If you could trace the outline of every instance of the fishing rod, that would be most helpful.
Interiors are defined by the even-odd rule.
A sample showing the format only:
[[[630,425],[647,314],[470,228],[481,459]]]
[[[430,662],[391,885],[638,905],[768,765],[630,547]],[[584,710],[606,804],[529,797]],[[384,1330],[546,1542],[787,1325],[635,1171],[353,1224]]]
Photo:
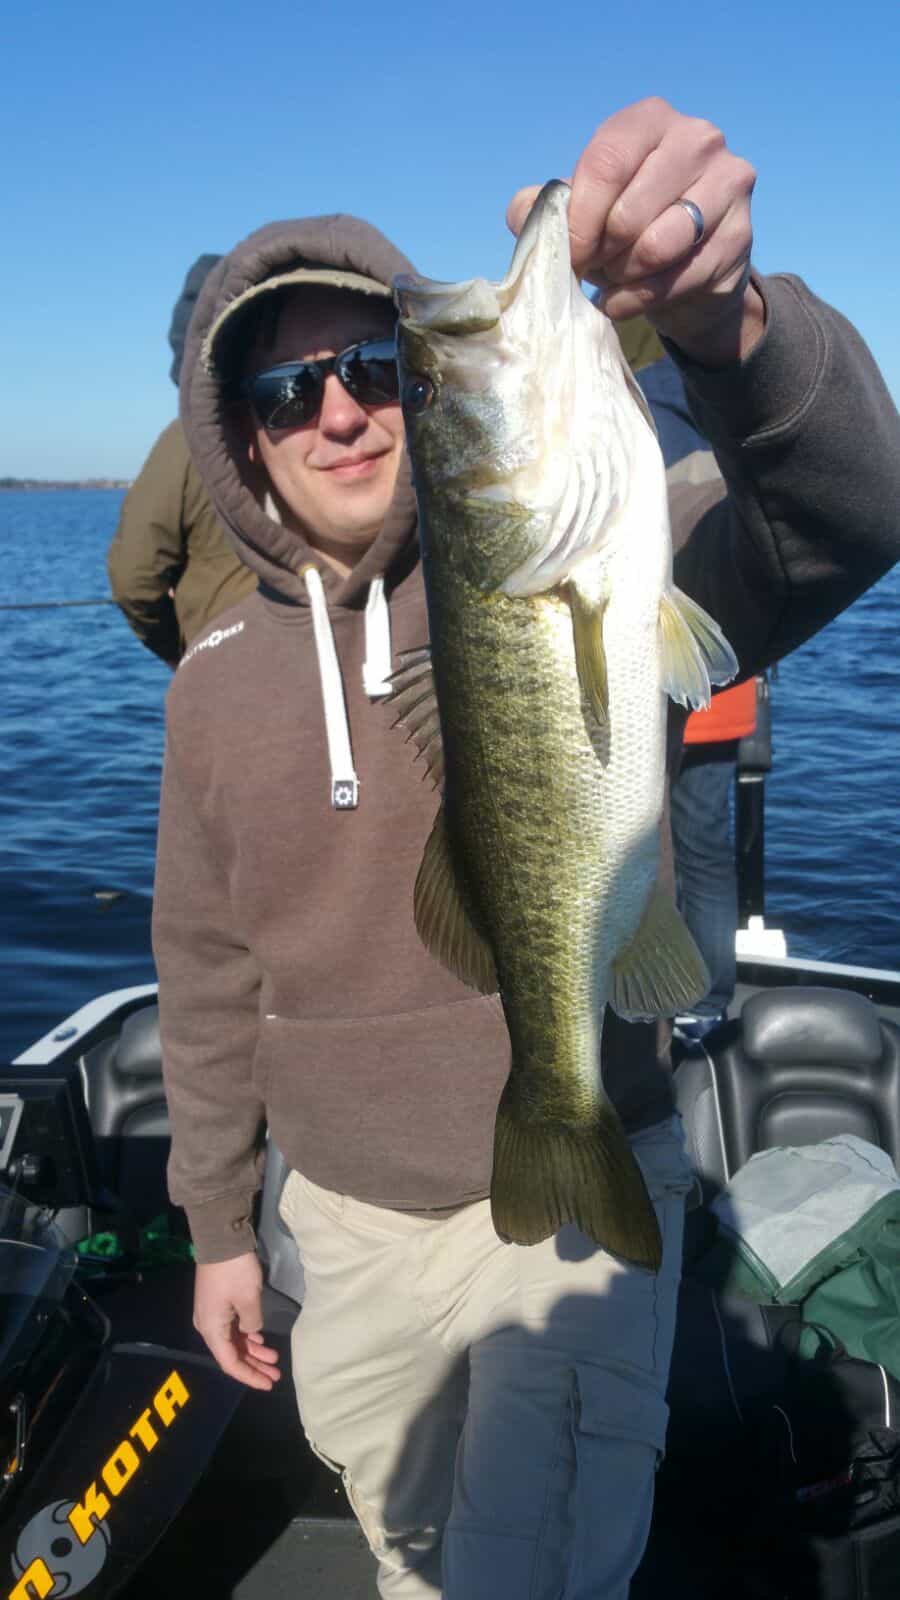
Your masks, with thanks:
[[[26,610],[98,605],[113,605],[117,603],[110,597],[69,600],[56,600],[41,602],[15,603],[11,602],[0,602],[0,611],[13,610]]]

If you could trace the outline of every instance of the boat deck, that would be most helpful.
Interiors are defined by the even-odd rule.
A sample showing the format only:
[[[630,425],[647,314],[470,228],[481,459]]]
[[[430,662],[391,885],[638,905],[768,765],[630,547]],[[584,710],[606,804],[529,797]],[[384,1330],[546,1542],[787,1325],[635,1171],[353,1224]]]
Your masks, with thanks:
[[[122,1593],[124,1600],[156,1600],[160,1594],[193,1594],[214,1600],[377,1600],[374,1561],[353,1517],[339,1479],[311,1454],[303,1438],[290,1393],[288,1335],[296,1310],[293,1303],[277,1295],[265,1318],[271,1340],[281,1345],[283,1381],[276,1396],[246,1391],[203,1479],[138,1574]],[[665,1466],[659,1480],[658,1506],[647,1554],[630,1590],[633,1600],[721,1600],[721,1572],[684,1570],[683,1536],[667,1512]],[[781,960],[739,963],[740,982],[729,1013],[736,1017],[749,996],[776,983],[850,987],[872,998],[883,1018],[900,1025],[900,975]],[[171,1348],[189,1348],[191,1340],[189,1301],[191,1274],[180,1271],[172,1292],[157,1278],[154,1319],[165,1304],[180,1327],[171,1329]],[[33,1052],[44,1061],[61,1049],[49,1035]],[[74,1057],[85,1046],[76,1040],[66,1046]],[[136,1302],[135,1316],[145,1315],[145,1300]],[[130,1337],[147,1337],[136,1325]],[[154,1337],[163,1340],[163,1330],[154,1328]]]

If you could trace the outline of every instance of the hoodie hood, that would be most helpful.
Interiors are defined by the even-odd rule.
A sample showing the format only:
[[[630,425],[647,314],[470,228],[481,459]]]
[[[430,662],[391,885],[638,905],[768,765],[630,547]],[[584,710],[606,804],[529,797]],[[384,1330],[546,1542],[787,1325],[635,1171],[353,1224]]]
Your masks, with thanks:
[[[266,511],[240,472],[245,453],[218,369],[224,360],[222,339],[241,320],[238,311],[226,318],[229,307],[271,278],[284,278],[302,268],[313,268],[319,280],[332,273],[332,281],[350,281],[351,275],[391,289],[395,274],[415,271],[407,259],[378,231],[360,218],[340,214],[274,223],[255,231],[216,264],[204,284],[189,328],[181,384],[181,415],[191,452],[218,513],[242,561],[257,573],[265,587],[287,601],[307,605],[307,588],[302,571],[312,565],[318,569],[332,604],[358,604],[374,577],[383,576],[414,546],[416,535],[415,502],[405,457],[392,505],[373,546],[345,579],[334,572],[299,533],[280,524]],[[215,360],[210,356],[211,332],[216,329]]]

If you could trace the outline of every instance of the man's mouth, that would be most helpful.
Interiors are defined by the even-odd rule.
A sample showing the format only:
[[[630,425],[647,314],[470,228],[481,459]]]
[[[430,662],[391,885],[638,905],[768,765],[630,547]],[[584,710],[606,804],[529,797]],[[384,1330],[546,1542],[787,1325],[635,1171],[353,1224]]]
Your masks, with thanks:
[[[327,472],[340,478],[347,478],[364,477],[373,472],[382,457],[382,452],[374,454],[349,456],[340,459],[322,469]]]

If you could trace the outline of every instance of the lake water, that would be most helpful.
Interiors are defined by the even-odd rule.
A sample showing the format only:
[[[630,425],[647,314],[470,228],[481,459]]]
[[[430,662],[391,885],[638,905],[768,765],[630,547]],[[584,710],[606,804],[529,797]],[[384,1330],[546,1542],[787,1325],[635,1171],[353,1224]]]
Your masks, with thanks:
[[[2,782],[0,789],[0,954],[3,985],[0,1049],[9,1058],[75,1008],[103,991],[154,980],[149,934],[155,832],[168,670],[139,645],[115,606],[0,611]],[[774,770],[767,784],[767,922],[785,929],[790,954],[900,969],[900,662],[897,649],[900,567],[780,667],[773,688]],[[0,603],[22,605],[41,601],[101,598],[108,593],[104,557],[121,508],[122,491],[0,492]]]

